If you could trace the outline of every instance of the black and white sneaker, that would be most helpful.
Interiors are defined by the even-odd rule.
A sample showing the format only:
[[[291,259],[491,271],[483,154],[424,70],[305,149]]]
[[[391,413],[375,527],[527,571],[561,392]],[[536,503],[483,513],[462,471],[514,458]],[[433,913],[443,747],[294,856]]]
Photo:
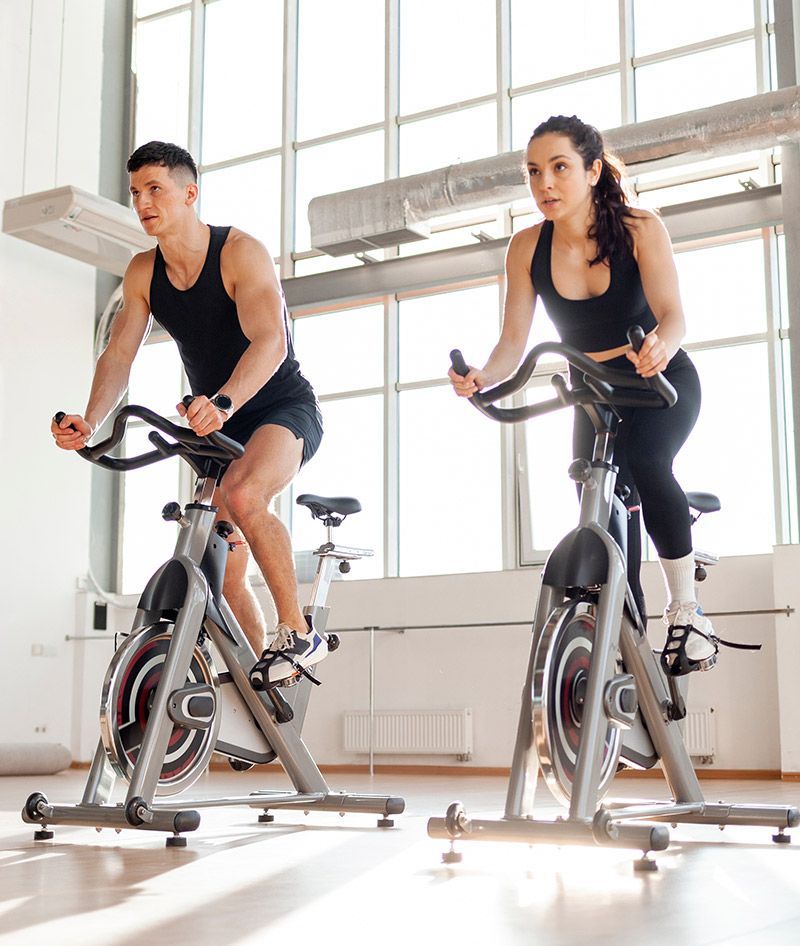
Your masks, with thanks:
[[[674,606],[665,610],[664,621],[668,629],[666,642],[661,657],[661,663],[665,673],[674,676],[679,676],[695,671],[703,671],[711,669],[716,663],[720,640],[714,632],[711,622],[704,614],[695,601]]]
[[[310,626],[308,634],[301,634],[289,625],[282,623],[277,626],[275,635],[269,646],[264,652],[256,667],[260,668],[265,686],[274,686],[300,674],[323,659],[329,653],[326,639]]]

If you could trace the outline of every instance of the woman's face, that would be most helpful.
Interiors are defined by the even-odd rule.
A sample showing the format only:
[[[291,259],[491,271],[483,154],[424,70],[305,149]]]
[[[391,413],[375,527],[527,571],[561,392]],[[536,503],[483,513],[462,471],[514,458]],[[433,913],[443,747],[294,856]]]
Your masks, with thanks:
[[[602,164],[597,159],[587,171],[580,155],[575,149],[569,137],[559,133],[547,133],[532,140],[528,146],[526,158],[530,189],[537,206],[547,219],[555,221],[582,209],[589,213],[591,206],[591,189],[598,180]]]

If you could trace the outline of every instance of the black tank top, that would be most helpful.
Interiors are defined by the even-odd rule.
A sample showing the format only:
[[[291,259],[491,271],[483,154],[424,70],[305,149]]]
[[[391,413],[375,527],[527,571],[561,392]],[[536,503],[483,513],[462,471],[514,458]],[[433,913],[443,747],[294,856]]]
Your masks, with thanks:
[[[224,288],[221,272],[220,255],[231,228],[211,226],[208,251],[201,273],[194,284],[185,291],[176,289],[169,280],[160,247],[156,248],[154,266],[150,289],[150,306],[152,314],[176,342],[194,395],[214,396],[230,378],[242,355],[250,343],[241,328],[235,303]],[[288,315],[284,306],[283,325],[286,336],[287,356],[269,380],[241,409],[247,413],[257,412],[283,400],[314,399],[312,387],[300,372],[294,353],[288,326]]]
[[[553,221],[545,221],[542,225],[531,265],[531,276],[536,293],[543,300],[549,316],[558,331],[562,341],[584,352],[600,352],[628,344],[627,329],[634,325],[640,325],[646,334],[656,328],[657,321],[645,298],[638,265],[632,253],[626,247],[616,250],[611,259],[609,289],[600,296],[578,300],[567,299],[558,294],[553,284],[551,268]]]

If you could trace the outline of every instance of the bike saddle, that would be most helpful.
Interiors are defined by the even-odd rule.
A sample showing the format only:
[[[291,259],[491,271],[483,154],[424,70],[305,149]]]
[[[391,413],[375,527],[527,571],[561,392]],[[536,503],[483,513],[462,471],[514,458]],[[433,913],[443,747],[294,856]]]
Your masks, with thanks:
[[[721,502],[717,496],[713,494],[704,492],[686,492],[686,497],[690,507],[699,513],[708,513],[721,510]]]
[[[311,494],[302,494],[295,499],[297,504],[307,507],[314,518],[321,519],[327,518],[334,514],[345,516],[361,511],[361,504],[357,499],[350,497],[324,497]]]

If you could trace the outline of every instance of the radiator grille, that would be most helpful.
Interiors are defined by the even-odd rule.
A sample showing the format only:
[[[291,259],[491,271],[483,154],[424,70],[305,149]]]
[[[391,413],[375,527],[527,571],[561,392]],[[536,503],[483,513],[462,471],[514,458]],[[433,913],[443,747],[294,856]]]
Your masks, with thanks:
[[[715,754],[716,749],[715,742],[715,728],[714,707],[710,707],[688,712],[683,725],[683,734],[689,756],[712,758]]]
[[[454,755],[466,760],[471,757],[473,750],[472,709],[465,708],[456,710],[398,711],[377,711],[373,717],[373,752],[387,754],[431,754]],[[369,753],[370,719],[368,712],[354,711],[344,713],[344,742],[346,751],[358,753]]]

